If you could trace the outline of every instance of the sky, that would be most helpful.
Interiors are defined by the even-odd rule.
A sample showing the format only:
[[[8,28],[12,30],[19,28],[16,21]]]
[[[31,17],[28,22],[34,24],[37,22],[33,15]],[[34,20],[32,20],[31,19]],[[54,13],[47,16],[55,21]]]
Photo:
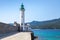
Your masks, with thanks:
[[[25,22],[39,21],[43,21],[55,19],[60,18],[60,0],[0,0],[0,22],[9,23],[13,23],[15,21],[19,23],[20,23],[20,9],[22,2],[24,4],[25,12]]]

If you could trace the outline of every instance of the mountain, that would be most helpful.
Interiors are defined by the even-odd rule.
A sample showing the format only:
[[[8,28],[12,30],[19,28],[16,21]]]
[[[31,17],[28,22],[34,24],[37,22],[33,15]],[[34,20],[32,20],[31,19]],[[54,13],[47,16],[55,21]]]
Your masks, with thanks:
[[[60,17],[59,19],[55,19],[46,21],[34,21],[28,23],[31,25],[31,28],[36,29],[60,29]]]

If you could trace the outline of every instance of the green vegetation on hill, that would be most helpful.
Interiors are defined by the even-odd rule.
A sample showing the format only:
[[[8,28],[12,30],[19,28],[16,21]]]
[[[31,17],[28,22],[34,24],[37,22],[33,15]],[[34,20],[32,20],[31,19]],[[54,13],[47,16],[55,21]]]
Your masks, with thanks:
[[[43,22],[36,21],[30,22],[31,26],[31,28],[36,29],[60,29],[60,18],[58,19],[51,20],[45,21],[41,21]]]

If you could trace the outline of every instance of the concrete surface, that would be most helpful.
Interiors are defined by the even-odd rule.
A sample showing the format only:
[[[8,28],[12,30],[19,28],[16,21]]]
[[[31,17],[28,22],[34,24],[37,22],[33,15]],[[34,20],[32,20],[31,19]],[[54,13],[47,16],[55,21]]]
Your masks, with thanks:
[[[15,34],[14,34],[10,36],[0,39],[1,40],[31,40],[31,32],[20,32]]]

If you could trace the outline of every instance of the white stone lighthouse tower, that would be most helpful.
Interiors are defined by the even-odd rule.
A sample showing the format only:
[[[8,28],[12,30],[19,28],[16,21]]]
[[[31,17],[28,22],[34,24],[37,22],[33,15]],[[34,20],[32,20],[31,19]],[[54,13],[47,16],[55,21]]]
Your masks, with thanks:
[[[20,28],[23,32],[25,29],[25,14],[24,16],[25,9],[23,3],[22,4],[20,10]]]

